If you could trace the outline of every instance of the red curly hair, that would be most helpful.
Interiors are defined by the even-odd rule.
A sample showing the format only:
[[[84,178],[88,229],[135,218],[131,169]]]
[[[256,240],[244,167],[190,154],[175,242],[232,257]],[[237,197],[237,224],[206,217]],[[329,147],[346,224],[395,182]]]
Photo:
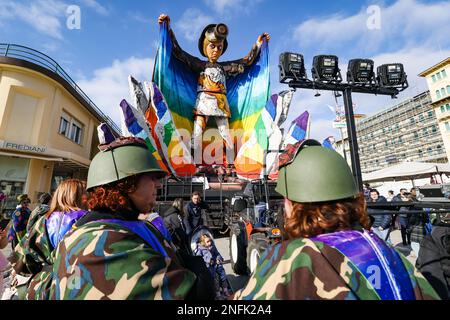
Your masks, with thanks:
[[[344,199],[332,202],[312,203],[301,203],[293,202],[293,215],[289,218],[285,217],[285,232],[290,239],[298,238],[302,237],[307,238],[313,237],[325,233],[329,233],[346,230],[350,230],[357,224],[368,230],[370,229],[370,220],[367,214],[366,207],[366,203],[364,195],[360,194],[354,198]]]
[[[136,191],[140,175],[135,175],[122,180],[117,183],[96,187],[89,193],[88,206],[91,211],[112,212],[116,213],[136,211],[128,195],[130,193]]]

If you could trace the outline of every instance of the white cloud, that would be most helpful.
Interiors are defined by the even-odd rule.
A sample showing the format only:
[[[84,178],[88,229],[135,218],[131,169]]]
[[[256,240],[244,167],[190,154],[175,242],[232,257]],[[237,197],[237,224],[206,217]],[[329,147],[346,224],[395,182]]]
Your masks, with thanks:
[[[390,6],[380,6],[380,29],[368,29],[367,22],[372,18],[372,12],[367,13],[367,7],[361,8],[360,12],[352,16],[335,15],[315,18],[306,21],[295,27],[293,39],[303,48],[313,46],[315,50],[331,49],[335,50],[344,49],[349,53],[357,52],[364,55],[373,54],[382,50],[397,50],[405,46],[422,45],[442,46],[449,44],[450,39],[444,30],[450,26],[450,2],[446,1],[432,4],[424,4],[415,0],[399,0]]]
[[[60,40],[63,38],[61,30],[62,26],[60,19],[65,16],[65,11],[68,5],[63,2],[56,0],[20,1],[22,2],[16,1],[0,0],[0,16],[2,19],[14,21],[20,20],[40,32]]]
[[[81,3],[94,10],[99,14],[104,16],[109,15],[109,10],[107,9],[98,2],[99,1],[93,0],[81,0]]]
[[[175,24],[174,28],[174,32],[181,32],[186,39],[190,41],[197,41],[204,27],[209,24],[214,22],[212,17],[205,14],[201,11],[194,8],[190,8],[185,11],[180,19]]]
[[[137,79],[141,81],[147,81],[151,80],[154,60],[150,58],[141,58],[131,57],[125,60],[115,60],[111,66],[95,70],[92,79],[82,79],[77,82],[81,89],[93,100],[95,104],[117,124],[120,125],[120,110],[119,103],[123,98],[130,102],[128,83],[128,76],[132,75]]]

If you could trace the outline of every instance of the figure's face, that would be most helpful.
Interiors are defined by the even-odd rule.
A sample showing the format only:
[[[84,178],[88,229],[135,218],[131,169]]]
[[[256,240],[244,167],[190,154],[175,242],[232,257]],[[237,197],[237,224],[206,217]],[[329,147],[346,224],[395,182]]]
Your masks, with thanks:
[[[211,247],[212,243],[211,239],[209,238],[205,238],[204,242],[204,246],[207,248]]]
[[[135,206],[139,211],[139,213],[150,213],[156,203],[157,191],[161,186],[160,179],[150,174],[143,174],[139,180],[137,187],[135,191],[129,194],[129,197],[133,202]]]
[[[224,43],[223,41],[217,42],[209,42],[209,41],[205,39],[205,44],[204,46],[205,50],[204,50],[207,57],[210,62],[213,63],[217,62],[223,52]]]

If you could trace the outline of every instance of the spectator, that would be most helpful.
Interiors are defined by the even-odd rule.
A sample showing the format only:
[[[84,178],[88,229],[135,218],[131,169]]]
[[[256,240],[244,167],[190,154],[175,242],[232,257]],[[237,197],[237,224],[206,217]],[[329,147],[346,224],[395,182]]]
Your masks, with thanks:
[[[388,242],[388,235],[389,229],[391,222],[391,215],[387,214],[381,215],[377,214],[373,216],[374,220],[372,226],[372,231],[381,239]],[[387,201],[385,197],[380,195],[377,189],[371,189],[369,195],[370,193],[370,198],[369,202],[376,203],[386,203]],[[371,209],[368,209],[368,214],[370,215],[372,211]]]
[[[217,279],[218,286],[216,289],[216,298],[227,297],[230,295],[230,291],[228,285],[227,277],[223,265],[224,260],[214,244],[212,239],[206,234],[202,234],[199,239],[199,243],[195,251],[195,255],[202,256],[203,259],[210,273],[213,280]]]
[[[363,186],[363,193],[366,200],[367,201],[369,201],[370,197],[370,189],[371,191],[370,184],[368,183],[364,183]]]
[[[174,244],[178,249],[183,251],[188,254],[192,252],[191,251],[188,239],[186,232],[186,227],[184,224],[184,202],[182,198],[176,198],[171,207],[163,213],[164,221],[165,225],[169,231],[171,235],[172,240]]]
[[[17,274],[24,276],[31,275],[31,278],[27,285],[27,292],[25,298],[28,300],[47,300],[49,297],[49,293],[52,277],[53,254],[55,249],[66,234],[71,230],[73,225],[82,217],[87,213],[86,203],[83,203],[83,196],[86,192],[86,186],[85,182],[75,179],[66,179],[57,187],[49,209],[45,211],[48,206],[46,203],[42,204],[35,209],[35,219],[30,221],[27,227],[28,232],[16,248],[16,254],[18,257],[18,261],[14,268]],[[50,199],[48,193],[40,197],[41,202],[46,202]]]
[[[166,174],[151,155],[143,139],[131,138],[119,138],[108,145],[102,145],[102,151],[93,158],[88,173],[87,189],[90,193],[88,201],[90,212],[76,222],[75,229],[71,232],[59,243],[53,269],[55,274],[50,293],[52,299],[70,299],[75,300],[96,299],[183,299],[191,297],[191,293],[208,296],[209,291],[213,296],[213,289],[209,290],[202,281],[202,273],[207,273],[204,264],[198,259],[201,269],[197,275],[182,266],[182,262],[169,242],[152,223],[138,220],[139,213],[151,213],[156,201],[157,189],[161,187],[160,179]],[[76,275],[77,284],[70,281]]]
[[[29,208],[30,200],[27,194],[22,194],[17,197],[19,203],[12,215],[12,225],[9,231],[8,239],[12,246],[13,251],[17,244],[19,243],[26,232],[27,223],[31,213],[31,211]]]
[[[391,202],[394,197],[394,191],[392,190],[390,190],[389,189],[388,194],[387,198],[386,198],[388,202]]]
[[[209,206],[204,202],[202,201],[200,193],[198,191],[194,191],[191,197],[191,201],[185,206],[186,215],[184,223],[186,227],[186,232],[188,236],[191,235],[194,230],[198,227],[204,225],[203,216],[202,217],[203,210],[209,210]]]
[[[408,214],[408,224],[407,231],[410,235],[410,244],[412,249],[418,258],[420,249],[420,243],[424,238],[427,233],[426,225],[429,221],[427,212],[423,211],[423,213],[415,214]],[[409,195],[409,201],[413,201],[411,195]],[[419,208],[414,210],[420,210]]]
[[[276,299],[281,300],[298,299],[307,299],[348,300],[352,299],[375,300],[408,300],[439,299],[437,294],[426,280],[406,258],[368,231],[369,225],[365,199],[358,189],[346,161],[337,153],[321,146],[316,140],[303,140],[294,145],[289,145],[279,159],[279,176],[276,189],[285,199],[285,229],[289,238],[269,248],[261,258],[246,287],[235,294],[235,299]],[[370,266],[376,265],[379,283],[369,282],[368,278],[372,278],[373,270]],[[380,251],[383,257],[381,261]]]
[[[407,211],[409,211],[409,207],[400,207],[399,210],[399,214],[397,215],[398,223],[400,227],[401,234],[402,240],[402,244],[403,246],[407,246],[411,244],[410,235],[410,234],[408,230],[409,222]],[[399,194],[394,197],[392,201],[393,202],[408,202],[409,200],[410,199],[406,189],[402,188],[399,193]]]
[[[450,300],[450,219],[447,219],[447,223],[444,222],[442,225],[435,225],[430,235],[426,235],[422,241],[416,265],[419,270],[433,287],[442,299],[446,300]]]

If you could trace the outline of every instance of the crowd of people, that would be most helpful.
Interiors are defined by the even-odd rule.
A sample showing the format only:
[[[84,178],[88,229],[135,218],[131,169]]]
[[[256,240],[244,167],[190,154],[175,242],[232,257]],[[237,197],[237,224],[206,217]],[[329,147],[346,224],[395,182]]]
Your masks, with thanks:
[[[335,152],[322,146],[312,139],[288,146],[279,159],[280,170],[276,191],[284,196],[283,240],[265,251],[246,286],[234,293],[230,286],[223,265],[224,259],[215,246],[213,237],[204,224],[202,212],[209,209],[197,191],[193,193],[189,203],[177,198],[168,210],[159,214],[154,212],[157,192],[165,173],[150,154],[143,140],[136,138],[119,138],[106,146],[92,159],[86,183],[75,178],[63,181],[53,194],[42,194],[38,206],[31,212],[29,196],[19,195],[18,205],[6,227],[0,229],[0,249],[11,243],[13,251],[7,261],[0,250],[0,294],[31,300],[64,299],[175,299],[198,300],[221,299],[336,299],[401,300],[449,299],[450,285],[450,241],[449,222],[442,218],[430,231],[427,211],[416,213],[406,202],[416,201],[417,191],[402,189],[396,197],[391,193],[388,197],[391,202],[405,202],[397,214],[374,214],[366,204],[389,202],[375,190],[366,186],[364,194],[359,191],[347,163]],[[403,244],[410,247],[418,256],[416,267],[390,243],[390,231],[394,228],[401,229]],[[380,270],[377,280],[372,275],[373,266]],[[21,285],[17,284],[19,276],[28,279]]]

